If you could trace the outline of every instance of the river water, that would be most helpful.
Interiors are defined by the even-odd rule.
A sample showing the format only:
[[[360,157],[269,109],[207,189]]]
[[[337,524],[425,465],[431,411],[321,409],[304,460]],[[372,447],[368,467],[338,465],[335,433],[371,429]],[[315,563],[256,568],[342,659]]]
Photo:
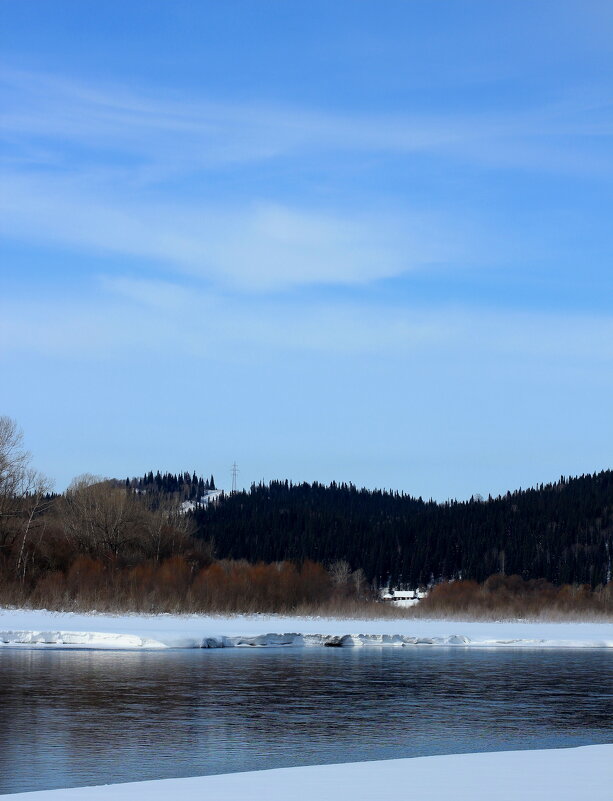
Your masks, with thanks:
[[[558,747],[613,742],[613,653],[595,650],[423,648],[356,648],[234,649],[146,652],[0,648],[0,793],[30,790],[260,769],[276,767],[494,750]]]

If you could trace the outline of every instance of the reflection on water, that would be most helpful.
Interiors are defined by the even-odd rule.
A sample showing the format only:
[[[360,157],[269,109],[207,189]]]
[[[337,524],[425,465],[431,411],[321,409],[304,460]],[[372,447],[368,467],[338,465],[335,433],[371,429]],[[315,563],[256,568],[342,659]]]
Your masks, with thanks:
[[[298,649],[131,652],[0,649],[0,792],[185,776],[296,765],[502,749],[550,747],[613,742],[613,654],[601,651],[435,649],[417,648]]]

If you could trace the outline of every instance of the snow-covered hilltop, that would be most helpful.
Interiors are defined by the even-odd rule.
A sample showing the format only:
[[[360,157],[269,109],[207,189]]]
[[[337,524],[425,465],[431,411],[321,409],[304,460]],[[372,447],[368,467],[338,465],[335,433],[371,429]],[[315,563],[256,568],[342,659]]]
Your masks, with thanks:
[[[601,623],[482,622],[432,620],[348,619],[289,617],[266,615],[208,616],[200,615],[112,615],[57,613],[41,610],[18,610],[0,609],[0,645],[19,647],[76,647],[97,649],[170,648],[192,648],[308,646],[406,646],[613,648],[613,624]]]

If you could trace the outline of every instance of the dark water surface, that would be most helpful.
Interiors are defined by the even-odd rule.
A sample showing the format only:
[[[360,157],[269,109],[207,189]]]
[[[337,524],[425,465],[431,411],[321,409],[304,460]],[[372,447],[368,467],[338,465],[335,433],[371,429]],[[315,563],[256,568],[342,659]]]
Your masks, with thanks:
[[[309,648],[258,650],[235,649],[147,652],[0,649],[0,793],[17,791],[239,771],[275,767],[505,749],[555,747],[613,742],[613,653],[595,650],[492,650],[416,647],[408,648]]]

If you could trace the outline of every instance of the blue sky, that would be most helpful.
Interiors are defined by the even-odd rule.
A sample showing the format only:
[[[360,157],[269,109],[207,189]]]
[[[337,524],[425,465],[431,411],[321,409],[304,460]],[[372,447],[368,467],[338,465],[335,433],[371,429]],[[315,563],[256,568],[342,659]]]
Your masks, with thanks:
[[[612,466],[613,426],[613,5],[609,2],[365,2],[119,2],[4,0],[0,6],[2,139],[1,157],[0,412],[18,419],[38,467],[54,477],[59,489],[82,471],[122,477],[154,469],[211,473],[227,488],[234,459],[243,483],[276,478],[349,481],[441,499],[497,492]]]

